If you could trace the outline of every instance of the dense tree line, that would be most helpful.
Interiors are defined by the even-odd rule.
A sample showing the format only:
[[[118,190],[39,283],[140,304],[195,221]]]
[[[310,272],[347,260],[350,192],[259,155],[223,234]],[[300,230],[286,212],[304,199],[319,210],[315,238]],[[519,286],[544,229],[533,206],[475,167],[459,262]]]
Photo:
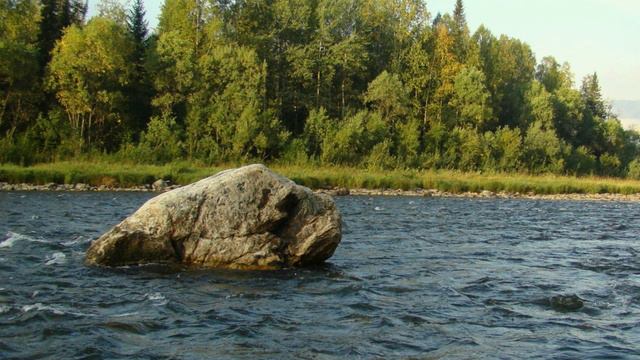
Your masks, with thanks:
[[[85,21],[86,5],[78,0],[0,0],[0,162],[28,163],[101,155],[135,162],[160,163],[183,159],[209,164],[250,159],[387,168],[441,168],[471,171],[515,171],[640,176],[638,133],[624,130],[603,98],[596,73],[588,76],[577,87],[568,64],[560,64],[551,56],[538,62],[527,43],[504,35],[496,36],[483,26],[472,33],[467,25],[463,3],[458,0],[452,14],[431,16],[422,0],[165,0],[156,31],[149,33],[141,0],[126,9],[116,0],[102,0],[98,15]]]

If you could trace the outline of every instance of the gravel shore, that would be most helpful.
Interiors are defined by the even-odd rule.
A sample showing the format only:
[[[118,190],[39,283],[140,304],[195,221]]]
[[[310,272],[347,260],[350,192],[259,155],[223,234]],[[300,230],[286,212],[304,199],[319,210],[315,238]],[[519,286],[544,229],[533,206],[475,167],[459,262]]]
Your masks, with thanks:
[[[380,196],[431,197],[438,198],[442,197],[457,198],[490,198],[513,199],[554,200],[589,201],[640,201],[640,193],[632,194],[613,194],[609,193],[597,194],[549,194],[493,192],[487,190],[477,193],[472,192],[458,193],[445,192],[435,189],[418,189],[410,190],[388,189],[359,189],[334,188],[330,189],[317,189],[316,192],[328,194],[334,196]],[[163,192],[179,188],[179,185],[170,185],[166,183],[157,183],[131,187],[110,187],[102,185],[98,187],[83,183],[73,184],[60,184],[50,183],[45,185],[21,184],[12,184],[0,182],[0,191],[64,191],[68,192],[97,191],[126,192]]]

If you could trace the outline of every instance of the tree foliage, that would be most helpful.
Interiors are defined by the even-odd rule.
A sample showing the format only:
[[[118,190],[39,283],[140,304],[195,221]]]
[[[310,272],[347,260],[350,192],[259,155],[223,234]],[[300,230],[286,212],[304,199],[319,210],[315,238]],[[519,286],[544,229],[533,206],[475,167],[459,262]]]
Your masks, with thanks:
[[[377,168],[444,168],[471,171],[515,171],[638,176],[639,134],[623,128],[603,98],[597,74],[591,74],[576,86],[569,66],[548,55],[537,62],[528,44],[505,35],[495,36],[483,25],[471,33],[463,1],[457,0],[452,13],[432,16],[423,0],[165,0],[156,30],[149,32],[142,0],[133,0],[128,10],[117,0],[101,0],[99,15],[85,23],[82,0],[0,0],[0,121],[2,160],[23,163],[99,153],[114,154],[133,161],[159,163],[182,159],[207,163],[248,160],[326,163]]]
[[[102,146],[110,147],[114,145],[109,136],[117,135],[117,131],[127,119],[125,114],[121,112],[124,104],[124,88],[128,84],[131,74],[130,53],[133,45],[123,28],[111,20],[104,18],[93,19],[83,28],[73,25],[66,29],[63,37],[57,42],[48,71],[48,85],[54,93],[67,115],[69,122],[77,138],[80,151],[85,146],[91,147],[93,142],[97,142]]]

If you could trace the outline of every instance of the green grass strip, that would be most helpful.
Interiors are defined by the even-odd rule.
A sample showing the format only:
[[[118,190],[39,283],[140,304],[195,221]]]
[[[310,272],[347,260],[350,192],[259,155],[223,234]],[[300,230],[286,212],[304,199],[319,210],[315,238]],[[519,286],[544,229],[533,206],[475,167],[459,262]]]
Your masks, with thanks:
[[[559,194],[600,194],[604,193],[627,194],[640,193],[640,181],[614,178],[561,176],[555,175],[547,175],[466,173],[456,171],[434,170],[400,170],[382,171],[336,166],[300,166],[275,164],[270,168],[300,184],[314,189],[336,187],[375,189],[434,189],[455,193],[488,191],[518,193],[533,193],[542,195]],[[185,162],[173,163],[161,166],[102,162],[58,162],[23,167],[7,164],[0,164],[0,181],[14,184],[23,183],[42,185],[49,183],[67,184],[84,183],[95,186],[130,187],[153,183],[156,179],[164,179],[183,186],[214,174],[226,168],[236,167],[242,164],[230,164],[225,166],[211,167],[196,166]]]

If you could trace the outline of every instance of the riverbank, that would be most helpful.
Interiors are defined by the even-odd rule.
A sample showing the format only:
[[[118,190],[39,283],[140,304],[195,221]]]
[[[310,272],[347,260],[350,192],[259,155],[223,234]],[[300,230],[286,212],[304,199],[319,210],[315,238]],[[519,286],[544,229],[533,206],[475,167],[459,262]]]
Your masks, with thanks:
[[[494,192],[490,191],[454,193],[442,191],[435,189],[417,189],[411,190],[389,189],[360,189],[332,188],[330,189],[314,189],[315,192],[327,194],[333,196],[359,196],[408,197],[447,198],[479,198],[490,199],[494,198],[509,199],[552,200],[583,201],[615,201],[640,202],[640,194],[614,194],[610,193],[596,194],[536,194],[531,192],[526,194],[503,192]],[[82,183],[74,184],[59,184],[51,183],[43,185],[36,185],[23,183],[19,184],[11,184],[0,181],[0,191],[24,191],[28,192],[37,191],[72,192],[155,192],[160,193],[178,188],[182,185],[170,185],[165,182],[125,188],[120,187],[94,186]]]
[[[640,201],[640,181],[610,178],[545,175],[464,173],[453,171],[440,171],[394,170],[390,171],[359,169],[344,167],[296,166],[271,164],[273,170],[307,187],[336,196],[345,195],[376,196],[423,196],[430,197],[513,198],[624,201]],[[161,166],[91,162],[60,162],[23,167],[5,164],[0,166],[0,191],[164,191],[194,182],[228,168],[236,167],[243,164],[233,164],[217,167],[202,167],[184,163],[175,163]]]

